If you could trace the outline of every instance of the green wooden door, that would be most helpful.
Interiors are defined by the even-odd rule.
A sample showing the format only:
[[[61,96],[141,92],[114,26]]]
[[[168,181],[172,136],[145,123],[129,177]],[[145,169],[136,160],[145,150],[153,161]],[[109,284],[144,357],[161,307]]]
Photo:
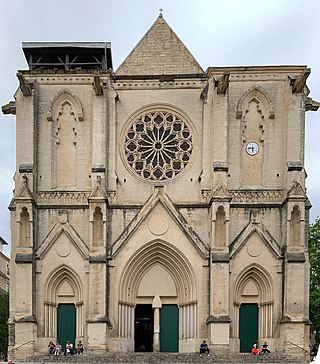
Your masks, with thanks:
[[[169,305],[163,305],[160,311],[160,352],[178,352],[179,327],[179,321],[178,306],[171,304]]]
[[[240,309],[239,327],[240,347],[240,352],[250,352],[254,343],[258,340],[258,308],[257,304],[241,304]]]
[[[57,331],[57,339],[59,343],[60,343],[62,347],[62,351],[65,351],[65,346],[67,341],[69,341],[75,345],[76,333],[76,308],[74,304],[58,304],[57,323],[58,324]]]

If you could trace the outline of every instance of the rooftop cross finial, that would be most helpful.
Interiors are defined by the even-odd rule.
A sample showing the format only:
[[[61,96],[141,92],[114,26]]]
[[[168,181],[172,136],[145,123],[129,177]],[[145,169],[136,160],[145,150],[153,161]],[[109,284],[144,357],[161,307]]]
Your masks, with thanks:
[[[160,12],[159,17],[163,17],[163,9],[164,8],[160,7],[159,12]]]

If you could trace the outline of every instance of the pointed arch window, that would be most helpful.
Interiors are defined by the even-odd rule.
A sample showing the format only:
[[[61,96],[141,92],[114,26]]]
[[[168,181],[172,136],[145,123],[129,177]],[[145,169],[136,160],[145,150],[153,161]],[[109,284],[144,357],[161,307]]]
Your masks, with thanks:
[[[48,111],[47,119],[53,122],[52,127],[52,131],[55,141],[55,145],[52,146],[55,163],[55,187],[62,188],[76,188],[77,149],[79,128],[79,122],[83,120],[83,110],[82,105],[78,97],[68,89],[64,89],[57,94],[53,99],[50,107]]]
[[[223,206],[219,206],[219,207],[216,214],[215,233],[215,245],[219,247],[224,247],[226,244],[226,214],[224,210]]]
[[[96,208],[93,215],[93,245],[96,246],[102,246],[103,244],[103,217],[102,212],[100,207],[96,207]]]
[[[25,207],[23,207],[21,212],[20,215],[20,224],[21,222],[20,231],[20,245],[23,246],[30,246],[31,242],[30,241],[30,221],[28,209]]]
[[[298,206],[294,206],[294,207],[291,213],[290,228],[290,242],[291,246],[298,246],[300,241],[300,224],[301,216],[300,211]]]

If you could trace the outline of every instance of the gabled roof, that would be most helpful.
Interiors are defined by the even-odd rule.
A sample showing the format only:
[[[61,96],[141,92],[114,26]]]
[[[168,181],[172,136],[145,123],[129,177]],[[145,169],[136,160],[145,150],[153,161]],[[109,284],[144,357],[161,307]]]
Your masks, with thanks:
[[[55,242],[59,237],[61,233],[65,233],[68,237],[70,241],[76,248],[85,260],[89,256],[89,251],[87,246],[68,221],[58,221],[54,226],[49,233],[41,243],[37,251],[37,258],[42,259],[49,249]]]
[[[251,220],[248,224],[235,239],[230,245],[229,250],[230,258],[232,258],[239,252],[242,247],[249,239],[252,235],[256,233],[275,257],[278,259],[284,258],[280,247],[276,241],[272,236],[265,226],[264,226],[262,222],[257,223],[252,221]]]
[[[159,75],[182,74],[202,74],[203,70],[193,56],[163,18],[161,13],[152,26],[120,66],[116,72],[116,76],[131,75]]]
[[[160,203],[171,217],[181,229],[187,238],[204,259],[209,257],[209,249],[188,223],[186,219],[182,215],[176,208],[168,195],[164,192],[162,188],[156,188],[153,194],[151,195],[142,208],[135,216],[127,227],[118,238],[110,250],[108,255],[113,258],[115,257],[120,250],[127,242],[133,234],[151,213],[157,204]]]

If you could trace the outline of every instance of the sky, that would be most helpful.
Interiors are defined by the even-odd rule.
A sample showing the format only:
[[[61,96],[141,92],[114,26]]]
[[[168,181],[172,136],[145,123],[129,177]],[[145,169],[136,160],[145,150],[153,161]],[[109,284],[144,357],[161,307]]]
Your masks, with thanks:
[[[0,107],[14,99],[14,94],[18,86],[16,71],[28,68],[21,47],[23,41],[111,41],[114,71],[115,71],[159,16],[159,8],[163,8],[163,17],[205,70],[210,66],[288,65],[307,65],[312,71],[307,81],[311,98],[320,102],[320,0],[134,0],[90,0],[0,0]],[[8,206],[11,200],[14,186],[13,181],[15,170],[15,116],[0,114],[0,234],[9,244],[4,250],[5,255],[10,252],[10,234]],[[305,165],[307,173],[307,194],[313,206],[311,210],[311,223],[320,215],[320,111],[306,113],[306,142]]]

